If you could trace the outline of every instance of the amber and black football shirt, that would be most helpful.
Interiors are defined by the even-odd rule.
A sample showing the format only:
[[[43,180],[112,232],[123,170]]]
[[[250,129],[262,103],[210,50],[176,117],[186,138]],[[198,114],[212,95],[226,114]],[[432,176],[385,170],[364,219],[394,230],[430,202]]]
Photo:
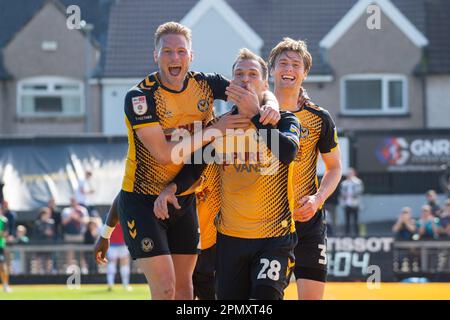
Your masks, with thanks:
[[[158,163],[137,137],[136,129],[148,126],[161,126],[168,140],[175,136],[188,132],[192,134],[194,130],[193,122],[200,122],[200,129],[213,119],[213,101],[217,99],[226,100],[225,89],[230,84],[228,80],[219,75],[189,72],[185,80],[182,90],[176,91],[167,88],[159,81],[158,73],[153,73],[148,76],[137,85],[128,91],[125,100],[125,118],[128,134],[128,150],[126,162],[126,168],[122,186],[123,191],[149,195],[158,195],[161,191],[176,175],[183,166],[174,164],[164,165]]]
[[[221,165],[221,184],[222,206],[217,225],[217,230],[224,235],[241,238],[254,239],[276,237],[286,235],[295,231],[295,227],[291,213],[292,186],[289,178],[291,163],[282,163],[280,155],[287,151],[282,149],[288,144],[279,143],[279,150],[275,156],[274,142],[270,147],[267,139],[261,139],[263,131],[255,126],[260,126],[259,121],[253,119],[250,127],[241,135],[228,135],[213,142],[215,146],[216,155],[225,160],[225,164]],[[300,129],[298,121],[292,113],[283,112],[277,128],[267,130],[279,131],[278,137],[285,139],[295,146],[295,150],[292,159],[297,151]],[[252,141],[258,140],[258,150],[252,147]]]
[[[293,175],[294,201],[294,210],[299,207],[299,201],[302,197],[312,195],[316,193],[318,188],[317,167],[318,157],[319,153],[328,153],[334,150],[338,145],[337,130],[329,112],[309,101],[298,111],[294,112],[301,124],[301,132],[300,147],[296,158],[293,163]]]
[[[283,236],[296,231],[292,216],[293,195],[291,171],[290,167],[298,151],[300,132],[300,125],[295,115],[289,112],[281,112],[281,119],[276,127],[260,124],[258,115],[252,118],[252,123],[246,130],[232,134],[228,133],[225,137],[218,138],[203,149],[212,148],[215,163],[219,164],[220,183],[212,185],[220,190],[221,209],[217,218],[217,229],[220,233],[230,236],[251,239],[257,239]],[[190,188],[201,175],[206,164],[186,164],[173,181],[177,186],[177,193],[181,193]]]
[[[204,250],[213,246],[216,242],[217,231],[215,225],[215,219],[221,207],[221,190],[219,164],[211,163],[206,166],[202,175],[202,184],[196,189],[197,209],[200,231],[201,249]]]

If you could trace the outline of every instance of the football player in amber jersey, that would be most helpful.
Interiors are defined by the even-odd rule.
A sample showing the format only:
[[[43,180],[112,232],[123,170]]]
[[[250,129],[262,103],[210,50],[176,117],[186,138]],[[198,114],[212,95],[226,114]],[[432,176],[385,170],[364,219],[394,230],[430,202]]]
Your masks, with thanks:
[[[290,164],[297,154],[300,134],[300,126],[296,117],[291,112],[283,112],[277,126],[264,126],[259,123],[259,103],[257,99],[251,108],[241,106],[237,98],[232,97],[237,106],[233,109],[232,114],[237,113],[251,119],[251,123],[242,134],[229,134],[212,142],[216,158],[220,163],[222,209],[217,220],[217,278],[218,284],[217,293],[218,299],[282,299],[294,264],[293,249],[297,242],[294,223],[290,208],[292,193],[290,174]],[[263,59],[246,49],[242,49],[233,67],[233,81],[256,94],[259,99],[263,89],[267,86],[267,66]],[[177,205],[174,193],[184,192],[197,178],[198,169],[186,165],[171,184],[161,193],[155,203],[155,215],[163,220],[167,218],[167,202]],[[254,140],[258,142],[258,150],[252,148]]]
[[[127,93],[125,100],[125,111],[129,145],[124,178],[121,191],[115,200],[100,238],[95,248],[95,255],[99,263],[105,262],[105,254],[108,247],[108,239],[117,221],[117,211],[123,228],[124,237],[131,255],[135,259],[147,278],[153,299],[192,299],[192,274],[197,257],[199,235],[194,190],[188,190],[178,198],[184,209],[173,208],[169,221],[162,222],[147,213],[153,211],[153,204],[157,194],[181,170],[181,164],[190,153],[199,148],[217,134],[221,135],[228,128],[246,127],[249,121],[238,114],[224,117],[210,128],[201,130],[212,117],[213,99],[226,99],[225,89],[232,93],[238,91],[225,79],[219,75],[188,72],[192,60],[191,41],[191,33],[189,29],[175,22],[169,22],[158,27],[155,34],[155,47],[154,58],[158,66],[158,72],[149,75]],[[264,110],[263,121],[274,121],[278,112],[273,110]],[[179,141],[173,141],[173,137],[185,134],[189,136]],[[200,130],[195,130],[195,121],[200,122]],[[208,135],[209,130],[214,133]]]
[[[293,163],[294,213],[298,243],[295,249],[296,264],[294,272],[297,281],[298,299],[322,299],[326,280],[327,268],[326,243],[326,222],[323,207],[324,202],[335,190],[341,178],[341,163],[336,128],[329,112],[309,101],[299,103],[302,90],[301,86],[312,65],[312,58],[305,43],[288,38],[285,38],[272,49],[269,56],[269,68],[274,81],[274,92],[280,104],[280,109],[292,111],[298,118],[302,127],[300,146],[297,157]],[[325,164],[325,172],[319,188],[317,176],[317,164],[319,152]]]

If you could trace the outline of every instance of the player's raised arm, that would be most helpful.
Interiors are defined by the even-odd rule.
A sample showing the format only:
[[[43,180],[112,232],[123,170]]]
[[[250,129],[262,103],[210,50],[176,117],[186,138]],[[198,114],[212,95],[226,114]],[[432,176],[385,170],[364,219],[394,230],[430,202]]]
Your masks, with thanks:
[[[180,139],[182,141],[168,141],[164,133],[158,117],[154,103],[150,98],[137,88],[129,92],[125,99],[125,111],[127,118],[127,125],[131,126],[139,139],[145,147],[156,160],[159,164],[166,165],[173,163],[182,163],[193,152],[209,142],[215,137],[222,135],[223,129],[233,129],[244,128],[249,124],[249,120],[237,115],[230,118],[225,122],[217,123],[204,130],[199,131],[188,137]],[[218,127],[226,124],[226,128]]]

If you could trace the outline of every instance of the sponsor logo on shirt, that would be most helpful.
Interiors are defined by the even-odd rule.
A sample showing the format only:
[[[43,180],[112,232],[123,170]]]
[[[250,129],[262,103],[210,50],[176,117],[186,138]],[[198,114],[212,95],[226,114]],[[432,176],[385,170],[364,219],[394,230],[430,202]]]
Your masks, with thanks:
[[[145,114],[147,112],[148,108],[145,96],[137,96],[139,97],[134,97],[132,98],[132,102],[133,110],[135,114],[141,116]]]

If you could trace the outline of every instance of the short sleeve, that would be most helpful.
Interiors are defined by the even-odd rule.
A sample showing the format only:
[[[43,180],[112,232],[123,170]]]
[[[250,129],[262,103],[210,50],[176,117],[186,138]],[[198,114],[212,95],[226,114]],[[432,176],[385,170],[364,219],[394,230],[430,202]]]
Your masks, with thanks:
[[[156,112],[156,106],[152,94],[145,93],[141,91],[136,89],[131,89],[127,94],[125,98],[124,108],[125,114],[130,124],[133,129],[137,129],[143,127],[154,125],[159,125],[159,119]]]
[[[220,74],[212,73],[206,73],[208,74],[204,74],[206,80],[212,91],[214,99],[217,99],[226,101],[227,97],[225,93],[226,89],[229,85],[230,81],[221,75]]]
[[[337,130],[333,120],[328,112],[324,110],[324,114],[322,124],[320,137],[318,143],[318,148],[321,153],[328,153],[338,146],[338,141]]]

